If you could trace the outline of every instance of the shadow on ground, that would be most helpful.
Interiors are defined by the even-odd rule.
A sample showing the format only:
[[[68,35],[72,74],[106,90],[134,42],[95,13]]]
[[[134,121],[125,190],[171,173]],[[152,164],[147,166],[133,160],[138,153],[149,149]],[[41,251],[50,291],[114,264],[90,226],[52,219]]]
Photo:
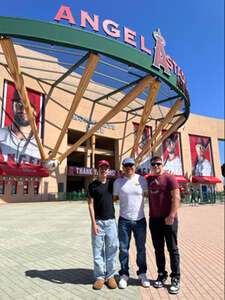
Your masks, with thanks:
[[[78,269],[71,269],[51,270],[29,270],[24,273],[28,277],[34,278],[38,278],[52,282],[59,284],[71,283],[72,284],[92,284],[93,282],[93,270],[80,268]]]
[[[74,284],[93,284],[93,270],[89,269],[86,269],[80,268],[78,269],[72,269],[50,270],[29,270],[25,272],[25,276],[32,278],[38,278],[49,281],[54,283],[61,284],[69,283]],[[139,281],[134,278],[130,277],[128,281],[128,285],[132,286],[136,286],[140,285]],[[118,283],[119,281],[119,275],[115,275],[115,278]]]

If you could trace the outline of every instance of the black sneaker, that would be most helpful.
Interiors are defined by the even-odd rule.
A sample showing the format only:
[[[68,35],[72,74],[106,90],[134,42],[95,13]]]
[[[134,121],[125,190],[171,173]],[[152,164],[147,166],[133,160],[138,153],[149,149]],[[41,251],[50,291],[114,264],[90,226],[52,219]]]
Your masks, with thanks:
[[[179,292],[180,288],[180,284],[179,279],[175,278],[172,278],[171,281],[171,285],[169,289],[169,293],[173,294],[177,294]]]
[[[154,283],[153,285],[155,288],[159,288],[163,287],[165,282],[166,282],[167,278],[167,273],[160,273],[159,272],[158,277]]]

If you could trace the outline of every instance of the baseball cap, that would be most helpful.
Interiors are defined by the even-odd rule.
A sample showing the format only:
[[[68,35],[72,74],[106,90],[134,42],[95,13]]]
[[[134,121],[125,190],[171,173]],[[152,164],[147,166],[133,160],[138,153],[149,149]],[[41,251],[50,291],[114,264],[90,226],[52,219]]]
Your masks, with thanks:
[[[98,168],[104,165],[108,166],[109,168],[110,166],[109,162],[105,160],[102,160],[98,162]]]
[[[204,142],[203,138],[199,137],[197,137],[195,141],[196,146],[198,144],[200,144],[204,146]]]
[[[21,102],[21,100],[18,92],[16,88],[14,92],[14,96],[12,100],[12,101]]]
[[[122,163],[122,165],[131,164],[135,165],[135,163],[134,159],[129,157],[130,158],[125,158]]]
[[[33,94],[29,94],[28,96],[30,103],[33,109],[34,108],[36,111],[36,100]],[[22,103],[21,99],[17,90],[16,88],[14,92],[14,97],[12,98],[12,102],[17,102]]]

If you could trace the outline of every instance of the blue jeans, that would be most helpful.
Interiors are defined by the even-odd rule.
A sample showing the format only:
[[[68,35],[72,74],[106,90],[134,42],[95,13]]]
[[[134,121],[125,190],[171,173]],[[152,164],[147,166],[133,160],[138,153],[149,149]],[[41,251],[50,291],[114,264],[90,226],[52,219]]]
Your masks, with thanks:
[[[146,250],[145,246],[146,240],[146,219],[144,218],[140,220],[136,221],[128,220],[122,217],[119,217],[118,227],[118,231],[119,243],[120,247],[119,258],[121,266],[121,270],[119,272],[120,276],[125,275],[129,276],[129,249],[130,245],[131,233],[133,232],[136,245],[137,253],[137,257],[136,261],[138,268],[137,275],[144,273],[146,273],[147,269],[146,260]]]
[[[94,263],[94,274],[95,280],[99,279],[103,279],[107,280],[112,277],[114,277],[116,270],[116,257],[118,245],[117,233],[117,229],[115,219],[110,219],[108,220],[97,220],[96,223],[100,231],[97,236],[92,233],[92,244]],[[106,273],[105,271],[106,268]]]

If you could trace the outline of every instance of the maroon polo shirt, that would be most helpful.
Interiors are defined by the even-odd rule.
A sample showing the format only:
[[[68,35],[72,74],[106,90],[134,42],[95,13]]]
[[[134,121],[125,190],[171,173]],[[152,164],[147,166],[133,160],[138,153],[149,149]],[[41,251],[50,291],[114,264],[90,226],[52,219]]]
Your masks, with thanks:
[[[146,178],[148,183],[149,197],[149,205],[150,211],[149,213],[150,217],[166,217],[170,214],[172,200],[171,191],[175,189],[179,189],[179,185],[174,175],[165,172],[161,175],[157,176],[150,176]]]

